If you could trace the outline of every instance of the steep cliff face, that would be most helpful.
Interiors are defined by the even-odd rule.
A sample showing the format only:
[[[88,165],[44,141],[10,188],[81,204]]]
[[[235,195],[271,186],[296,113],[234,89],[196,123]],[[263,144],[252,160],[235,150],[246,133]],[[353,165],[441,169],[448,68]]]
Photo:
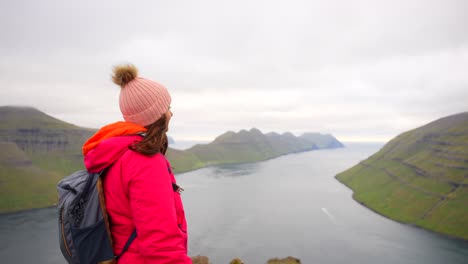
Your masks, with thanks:
[[[30,129],[19,129],[8,131],[8,134],[1,137],[0,139],[4,142],[14,142],[19,148],[28,153],[37,153],[60,152],[76,152],[76,147],[85,141],[92,133],[91,131],[77,129],[73,130],[55,130],[36,128]]]
[[[468,113],[462,113],[440,119],[424,126],[402,134],[389,142],[380,151],[348,170],[337,175],[337,179],[354,190],[354,198],[365,205],[384,215],[396,220],[417,225],[432,230],[461,238],[468,239]]]
[[[0,142],[10,142],[16,144],[20,149],[29,154],[38,153],[60,152],[61,153],[76,153],[77,150],[86,139],[93,134],[95,130],[78,127],[53,118],[33,108],[23,107],[0,107]]]

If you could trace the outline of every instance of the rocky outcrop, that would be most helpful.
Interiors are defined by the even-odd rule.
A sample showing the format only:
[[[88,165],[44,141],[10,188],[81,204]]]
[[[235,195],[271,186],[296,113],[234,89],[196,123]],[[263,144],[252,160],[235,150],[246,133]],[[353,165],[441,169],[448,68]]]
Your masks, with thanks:
[[[14,142],[19,148],[28,153],[37,153],[60,152],[76,152],[80,145],[89,137],[93,134],[93,131],[83,129],[67,130],[52,130],[37,128],[30,129],[20,129],[4,131],[0,137],[0,140],[6,142]]]
[[[266,264],[301,264],[301,263],[300,259],[294,257],[288,256],[288,257],[280,259],[281,258],[273,258],[267,261]],[[209,258],[205,256],[194,256],[196,257],[192,257],[192,260],[193,264],[215,264],[211,262],[210,262]],[[248,264],[243,261],[239,258],[235,258],[228,264]]]

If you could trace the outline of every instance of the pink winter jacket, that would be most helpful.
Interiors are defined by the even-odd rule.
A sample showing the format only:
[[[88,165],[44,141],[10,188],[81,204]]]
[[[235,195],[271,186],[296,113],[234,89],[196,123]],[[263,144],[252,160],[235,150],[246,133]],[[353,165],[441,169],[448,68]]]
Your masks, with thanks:
[[[187,228],[185,216],[180,194],[174,190],[172,184],[176,182],[169,163],[161,153],[151,156],[146,156],[131,150],[127,147],[136,141],[142,140],[140,136],[134,135],[127,135],[108,138],[102,141],[93,149],[88,152],[85,157],[85,166],[91,172],[98,172],[111,165],[104,177],[104,188],[106,205],[111,224],[111,230],[115,255],[120,254],[129,237],[136,228],[137,236],[129,248],[118,261],[119,264],[132,264],[149,263],[165,264],[192,263],[187,254]]]

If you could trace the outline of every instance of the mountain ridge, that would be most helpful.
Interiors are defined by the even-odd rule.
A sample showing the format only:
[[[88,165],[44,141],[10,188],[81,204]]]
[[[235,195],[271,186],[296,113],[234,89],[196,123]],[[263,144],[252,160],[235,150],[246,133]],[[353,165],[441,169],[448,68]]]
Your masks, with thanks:
[[[197,144],[186,150],[187,153],[191,153],[198,157],[209,165],[232,163],[241,163],[266,160],[287,154],[326,148],[344,147],[344,145],[331,135],[326,135],[315,133],[316,139],[311,139],[304,135],[297,137],[291,133],[287,132],[280,134],[275,132],[263,133],[258,128],[253,128],[249,130],[243,129],[237,132],[229,131],[215,138],[211,143],[205,144]],[[320,144],[321,148],[317,146],[316,142]]]

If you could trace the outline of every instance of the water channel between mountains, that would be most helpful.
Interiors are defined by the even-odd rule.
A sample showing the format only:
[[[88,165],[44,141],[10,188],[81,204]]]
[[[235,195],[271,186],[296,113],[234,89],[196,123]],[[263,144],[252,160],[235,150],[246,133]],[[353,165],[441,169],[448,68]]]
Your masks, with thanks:
[[[344,149],[321,150],[288,155],[263,162],[248,164],[215,166],[177,175],[178,184],[185,189],[183,198],[189,226],[189,255],[208,255],[214,264],[226,264],[235,257],[240,257],[246,264],[265,263],[268,258],[294,256],[301,259],[302,263],[318,264],[337,263],[390,263],[445,263],[468,263],[468,242],[459,241],[417,228],[401,224],[385,218],[360,205],[351,198],[352,192],[333,178],[336,174],[352,166],[377,151],[383,145],[371,144],[350,144]],[[65,263],[58,246],[56,211],[53,207],[10,214],[0,215],[0,255],[1,263],[35,263],[54,264]]]

